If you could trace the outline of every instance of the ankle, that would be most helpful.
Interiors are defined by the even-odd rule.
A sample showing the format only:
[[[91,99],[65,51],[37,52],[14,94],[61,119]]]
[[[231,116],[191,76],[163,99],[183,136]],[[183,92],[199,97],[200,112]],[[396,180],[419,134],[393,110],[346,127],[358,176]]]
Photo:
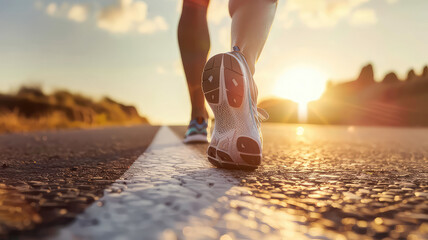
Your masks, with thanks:
[[[208,119],[208,113],[205,108],[203,109],[192,109],[191,118],[191,119],[195,119],[196,118],[201,117],[205,119]]]
[[[247,51],[245,50],[247,49],[242,49],[241,51],[245,58],[250,70],[253,76],[255,72],[255,67],[256,57],[252,54]]]
[[[254,75],[255,71],[255,65],[256,64],[247,62],[250,69],[252,75]]]

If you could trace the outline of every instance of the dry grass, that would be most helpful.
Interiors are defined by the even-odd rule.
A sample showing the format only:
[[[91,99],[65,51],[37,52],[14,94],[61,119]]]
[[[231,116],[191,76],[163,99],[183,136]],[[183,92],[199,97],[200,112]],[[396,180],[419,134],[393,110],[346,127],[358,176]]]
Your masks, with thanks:
[[[108,98],[104,98],[98,101],[93,100],[80,94],[74,94],[67,91],[57,91],[48,95],[44,93],[38,88],[22,87],[16,94],[0,95],[0,133],[23,132],[42,130],[77,128],[87,128],[100,126],[117,125],[130,125],[148,123],[147,118],[141,117],[133,106],[127,106],[116,102]]]
[[[109,126],[122,125],[126,126],[140,124],[142,123],[139,121],[115,122],[107,122],[105,116],[98,116],[96,121],[92,123],[88,123],[79,121],[71,121],[66,118],[63,113],[57,112],[50,115],[36,118],[28,118],[21,115],[17,111],[1,112],[0,115],[0,133],[28,132],[42,130],[55,130],[64,129],[83,128],[87,128],[105,126]]]

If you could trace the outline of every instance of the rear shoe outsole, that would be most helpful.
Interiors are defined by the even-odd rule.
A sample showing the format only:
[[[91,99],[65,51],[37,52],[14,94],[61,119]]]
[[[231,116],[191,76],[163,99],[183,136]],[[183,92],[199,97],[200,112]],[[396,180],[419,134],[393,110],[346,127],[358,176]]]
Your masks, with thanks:
[[[219,104],[220,100],[220,72],[221,64],[224,58],[224,74],[227,97],[228,103],[231,107],[238,108],[242,105],[242,103],[244,96],[244,79],[238,62],[232,57],[226,54],[218,54],[210,59],[207,63],[204,69],[202,85],[203,90],[207,101],[212,104]]]
[[[238,150],[241,158],[244,162],[248,164],[248,165],[239,164],[235,163],[229,155],[225,152],[220,150],[216,150],[214,146],[209,146],[207,153],[209,161],[216,167],[221,167],[230,169],[251,170],[257,169],[261,162],[261,158],[260,154],[251,154],[255,152],[252,148],[250,151],[245,151],[248,149],[242,149]],[[254,141],[253,139],[246,137],[239,137],[237,144],[241,144],[240,143],[239,139],[246,141]],[[258,149],[258,144],[257,147]]]
[[[244,77],[238,61],[233,57],[227,54],[218,54],[210,59],[205,66],[202,81],[202,87],[208,103],[212,105],[217,105],[222,103],[221,100],[225,98],[221,96],[222,93],[220,88],[221,74],[221,69],[222,63],[224,68],[224,84],[227,102],[228,105],[233,108],[237,108],[241,107],[244,97]],[[258,167],[261,162],[261,151],[257,142],[249,137],[239,137],[236,143],[236,147],[239,153],[239,156],[244,164],[234,162],[228,153],[218,150],[214,146],[210,146],[207,151],[209,161],[215,166],[232,169],[239,169],[252,170]]]
[[[257,142],[254,140],[248,137],[239,137],[237,140],[237,147],[238,151],[240,154],[241,159],[248,164],[253,165],[260,165],[261,163],[261,151]]]
[[[221,168],[233,170],[237,170],[252,171],[258,168],[258,166],[249,166],[240,164],[230,163],[221,162],[214,158],[210,157],[208,157],[209,162],[216,167]]]
[[[245,91],[244,86],[244,76],[239,63],[235,58],[227,54],[218,54],[208,60],[205,66],[202,78],[202,88],[206,99],[209,104],[215,106],[222,104],[226,104],[232,108],[238,109],[243,105]],[[259,144],[254,139],[245,136],[237,137],[236,146],[235,146],[241,159],[235,162],[227,152],[216,149],[217,145],[210,145],[207,151],[209,162],[215,166],[221,168],[247,170],[254,170],[261,164],[261,150]],[[223,85],[226,91],[221,91],[221,71],[222,63],[224,68],[224,83]],[[222,141],[218,140],[217,143]]]

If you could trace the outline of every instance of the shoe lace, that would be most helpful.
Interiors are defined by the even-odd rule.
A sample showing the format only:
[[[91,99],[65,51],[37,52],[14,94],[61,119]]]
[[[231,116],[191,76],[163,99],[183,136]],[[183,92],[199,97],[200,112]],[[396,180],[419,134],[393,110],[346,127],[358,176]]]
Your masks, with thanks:
[[[268,120],[269,116],[269,115],[264,109],[257,107],[257,104],[255,103],[252,104],[252,109],[254,117],[257,127],[262,145],[263,145],[263,135],[261,131],[261,123],[264,121]]]
[[[257,107],[257,116],[259,121],[265,121],[269,119],[269,115],[266,110],[265,110],[262,108]]]
[[[257,105],[258,104],[254,103],[252,105],[253,116],[254,116],[258,131],[259,131],[260,138],[262,143],[263,143],[263,136],[261,132],[261,123],[269,119],[269,115],[265,109],[257,107]]]

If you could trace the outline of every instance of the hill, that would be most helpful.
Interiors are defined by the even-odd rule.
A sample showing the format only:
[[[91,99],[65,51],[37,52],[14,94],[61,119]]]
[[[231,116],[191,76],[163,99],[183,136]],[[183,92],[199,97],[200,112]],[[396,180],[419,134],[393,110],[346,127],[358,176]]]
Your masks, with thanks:
[[[113,125],[145,124],[149,123],[146,117],[141,117],[134,106],[128,106],[117,102],[107,97],[97,101],[83,95],[69,92],[64,90],[56,91],[50,94],[44,93],[40,88],[23,86],[15,94],[0,94],[0,132],[21,132],[37,130],[90,127],[98,126]]]
[[[380,81],[375,81],[374,76],[373,66],[369,64],[362,69],[359,77],[355,80],[330,86],[320,99],[309,104],[308,123],[329,124],[370,125],[399,126],[428,126],[428,65],[424,68],[422,74],[417,75],[413,69],[410,70],[406,79],[400,80],[394,72],[389,73]]]
[[[315,124],[335,124],[358,125],[405,126],[428,126],[428,66],[425,66],[421,74],[416,74],[414,69],[409,70],[407,77],[400,80],[394,72],[389,73],[381,80],[375,80],[373,66],[369,64],[363,67],[358,77],[353,80],[336,84],[329,84],[326,90],[320,99],[309,103],[308,108],[308,123]],[[272,98],[263,101],[258,105],[267,111],[271,117],[268,121],[273,122],[297,123],[297,104],[289,100]]]
[[[277,98],[271,98],[273,99],[268,99],[261,101],[258,105],[259,107],[264,109],[269,115],[269,119],[267,119],[267,122],[291,123],[297,123],[298,121],[298,107],[297,103],[294,102],[289,100]]]

